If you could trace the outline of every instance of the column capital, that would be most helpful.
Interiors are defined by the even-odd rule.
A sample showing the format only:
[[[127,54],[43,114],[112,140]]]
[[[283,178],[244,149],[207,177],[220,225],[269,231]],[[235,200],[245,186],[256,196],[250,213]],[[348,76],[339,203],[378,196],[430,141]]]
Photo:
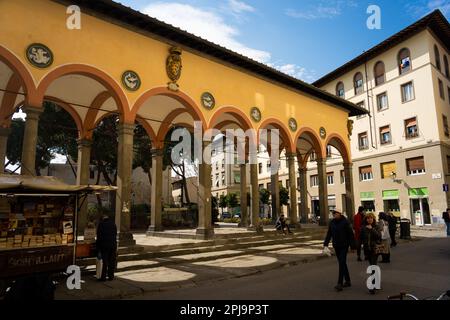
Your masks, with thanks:
[[[344,168],[348,168],[349,169],[353,168],[353,163],[345,163],[343,164]]]
[[[22,109],[25,114],[26,112],[26,116],[27,120],[29,119],[38,120],[40,116],[44,111],[45,110],[41,107],[27,106],[23,106]]]
[[[318,158],[317,161],[317,166],[326,165],[327,160],[326,159]]]
[[[151,149],[151,154],[152,158],[156,157],[163,156],[164,150],[162,149]]]
[[[291,153],[286,153],[286,158],[287,156],[288,160],[295,160],[297,157],[297,153],[295,153],[289,152]]]
[[[0,136],[3,137],[8,137],[11,132],[11,128],[7,127],[0,127]]]
[[[77,142],[78,148],[86,147],[90,148],[92,146],[93,142],[93,140],[92,139],[82,138],[81,139],[77,139]]]
[[[119,123],[117,126],[118,134],[121,135],[134,135],[135,124],[123,123]]]
[[[306,174],[308,170],[306,167],[299,167],[299,169],[298,169],[300,174]]]

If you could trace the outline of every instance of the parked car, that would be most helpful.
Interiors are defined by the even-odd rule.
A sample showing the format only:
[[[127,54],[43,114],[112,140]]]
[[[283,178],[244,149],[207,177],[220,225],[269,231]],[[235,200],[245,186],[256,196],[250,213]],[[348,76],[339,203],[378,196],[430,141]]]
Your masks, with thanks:
[[[222,215],[222,219],[227,219],[232,217],[231,214],[232,213],[227,212],[223,212]]]

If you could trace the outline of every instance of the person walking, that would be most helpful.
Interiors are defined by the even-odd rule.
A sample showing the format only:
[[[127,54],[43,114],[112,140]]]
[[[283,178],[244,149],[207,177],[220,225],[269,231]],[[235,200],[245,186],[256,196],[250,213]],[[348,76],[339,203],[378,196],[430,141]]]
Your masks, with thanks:
[[[286,222],[286,220],[283,214],[282,213],[278,219],[277,219],[275,227],[276,227],[276,230],[281,231],[286,235],[287,233],[292,234],[292,233],[289,226]]]
[[[389,232],[391,240],[391,247],[395,247],[397,244],[396,240],[397,224],[397,218],[393,215],[394,214],[390,211],[387,216],[388,220],[389,228]]]
[[[353,222],[353,227],[354,231],[355,239],[357,254],[357,261],[362,261],[361,256],[361,249],[362,243],[360,237],[362,222],[364,215],[364,207],[360,206],[357,213],[355,214]]]
[[[96,241],[97,249],[100,253],[101,258],[103,261],[103,265],[100,279],[97,280],[101,281],[106,281],[107,274],[110,281],[114,279],[114,275],[116,264],[117,238],[117,228],[113,220],[109,216],[108,214],[103,214],[102,219],[98,226],[97,231],[97,239]]]
[[[449,208],[444,212],[443,213],[443,218],[446,225],[447,238],[448,237],[450,237],[450,208]]]
[[[355,240],[353,232],[349,222],[339,211],[332,210],[333,218],[330,222],[328,230],[324,243],[324,253],[328,248],[329,243],[332,238],[332,244],[335,251],[338,262],[339,268],[338,282],[334,289],[337,291],[342,291],[344,287],[351,287],[351,281],[347,264],[347,254],[350,246],[353,250],[355,247]],[[345,284],[343,281],[345,277]]]
[[[391,240],[389,231],[389,227],[388,216],[384,212],[380,212],[379,215],[379,220],[378,227],[380,231],[381,235],[381,242],[382,246],[379,247],[382,248],[379,252],[381,254],[382,258],[381,264],[382,263],[390,263],[390,248]]]
[[[378,257],[377,248],[381,241],[381,234],[376,223],[376,219],[374,213],[367,213],[363,220],[363,226],[361,230],[361,238],[363,245],[365,254],[368,259],[370,265],[377,265],[377,261]],[[375,294],[375,289],[368,291],[372,294]]]

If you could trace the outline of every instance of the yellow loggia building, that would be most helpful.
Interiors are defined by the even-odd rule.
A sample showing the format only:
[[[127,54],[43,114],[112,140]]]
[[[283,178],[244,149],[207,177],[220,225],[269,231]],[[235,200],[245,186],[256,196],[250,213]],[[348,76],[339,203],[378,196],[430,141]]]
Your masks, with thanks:
[[[120,116],[119,137],[118,188],[116,222],[120,224],[122,239],[129,239],[130,216],[122,212],[130,202],[133,128],[136,121],[143,125],[151,139],[154,151],[153,168],[151,230],[161,230],[161,204],[162,154],[163,140],[170,127],[177,125],[192,126],[194,121],[201,121],[204,130],[215,128],[221,130],[229,128],[256,129],[278,129],[290,163],[290,188],[296,198],[296,160],[304,169],[310,152],[315,151],[321,171],[320,186],[322,221],[327,222],[326,146],[333,145],[343,156],[346,174],[351,175],[348,117],[363,114],[367,112],[353,104],[252,60],[154,19],[112,1],[105,0],[87,1],[14,0],[0,2],[0,155],[4,160],[12,113],[21,105],[27,114],[22,156],[22,174],[34,174],[38,122],[44,100],[53,101],[71,114],[79,129],[79,159],[77,182],[83,185],[89,177],[89,155],[93,129],[107,115],[116,114]],[[249,164],[252,189],[251,214],[247,215],[247,208],[242,208],[243,222],[249,216],[249,227],[257,229],[259,225],[257,164]],[[200,204],[198,236],[207,238],[213,235],[210,200]],[[211,186],[210,166],[202,164],[199,171],[201,199],[209,199]],[[78,5],[81,10],[81,29],[69,29],[67,24],[69,5]],[[354,212],[352,179],[348,176],[346,190],[348,216]],[[297,210],[294,205],[290,213],[291,222],[298,222]]]

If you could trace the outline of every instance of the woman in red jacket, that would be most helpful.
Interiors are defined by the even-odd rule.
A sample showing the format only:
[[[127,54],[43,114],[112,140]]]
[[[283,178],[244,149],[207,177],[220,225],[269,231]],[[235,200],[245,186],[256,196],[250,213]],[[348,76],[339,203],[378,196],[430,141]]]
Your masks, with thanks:
[[[364,207],[360,206],[358,209],[358,211],[354,217],[353,222],[353,226],[355,237],[357,249],[357,259],[358,261],[362,261],[361,256],[361,249],[362,243],[360,237],[362,223],[364,216]],[[367,260],[367,257],[364,259]]]

